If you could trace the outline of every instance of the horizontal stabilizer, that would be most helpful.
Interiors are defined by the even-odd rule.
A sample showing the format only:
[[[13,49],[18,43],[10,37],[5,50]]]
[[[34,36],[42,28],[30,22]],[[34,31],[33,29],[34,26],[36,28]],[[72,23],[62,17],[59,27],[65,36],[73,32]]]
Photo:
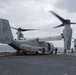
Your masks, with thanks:
[[[0,43],[8,44],[12,43],[13,39],[12,33],[10,28],[9,21],[5,19],[0,19]]]

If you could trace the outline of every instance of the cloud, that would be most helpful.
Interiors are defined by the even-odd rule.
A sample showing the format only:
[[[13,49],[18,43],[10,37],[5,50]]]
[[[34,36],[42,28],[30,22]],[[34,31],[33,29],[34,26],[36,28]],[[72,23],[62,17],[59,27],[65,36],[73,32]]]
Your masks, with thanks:
[[[61,9],[64,10],[68,11],[69,12],[74,12],[75,14],[76,10],[75,11],[76,7],[76,0],[58,0],[56,4],[55,5],[56,7]]]
[[[7,2],[4,0],[0,2],[0,7],[1,5],[0,9],[1,9],[0,13],[0,17],[3,18],[5,18],[9,20],[11,25],[12,26],[16,27],[29,28],[39,28],[37,29],[41,28],[40,29],[44,28],[46,31],[47,29],[46,28],[49,28],[50,27],[51,29],[51,24],[54,24],[50,21],[52,21],[50,13],[48,12],[50,7],[52,9],[53,8],[52,5],[50,5],[50,3],[53,4],[54,2],[53,1],[45,0],[38,0],[40,1],[36,0],[15,0],[17,1],[13,0],[7,0]]]
[[[2,1],[0,5],[1,6],[0,10],[1,8],[0,15],[1,13],[0,17],[9,19],[11,22],[11,23],[20,24],[28,24],[26,25],[32,24],[33,26],[34,23],[43,22],[44,19],[44,23],[45,21],[48,17],[47,18],[48,13],[47,15],[45,11],[43,7],[42,9],[42,6],[38,3],[35,2],[35,0],[27,0],[29,1],[25,0],[20,1],[16,0],[18,1],[12,0],[8,1],[10,0],[8,0],[7,3]]]

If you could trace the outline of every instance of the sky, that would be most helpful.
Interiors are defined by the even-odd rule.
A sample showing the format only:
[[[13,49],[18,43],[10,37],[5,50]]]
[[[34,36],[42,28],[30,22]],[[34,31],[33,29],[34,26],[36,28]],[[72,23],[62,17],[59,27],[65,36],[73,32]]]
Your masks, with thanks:
[[[46,37],[60,35],[62,32],[64,27],[59,28],[55,29],[53,29],[53,27],[61,24],[61,23],[54,15],[49,12],[49,11],[53,11],[60,15],[61,16],[66,19],[70,19],[72,21],[76,22],[76,0],[0,0],[0,18],[8,19],[11,27],[14,27],[19,28],[17,27],[32,29],[32,28],[35,29],[40,29],[40,30],[28,32],[25,32],[23,33],[26,38],[31,38],[42,37]],[[59,41],[51,41],[55,46],[59,47],[63,47],[63,40]],[[73,35],[72,37],[76,38],[76,27],[75,25],[71,25],[71,26],[73,30]],[[12,32],[15,39],[16,37],[16,31],[12,29]],[[73,42],[72,45],[73,47]]]

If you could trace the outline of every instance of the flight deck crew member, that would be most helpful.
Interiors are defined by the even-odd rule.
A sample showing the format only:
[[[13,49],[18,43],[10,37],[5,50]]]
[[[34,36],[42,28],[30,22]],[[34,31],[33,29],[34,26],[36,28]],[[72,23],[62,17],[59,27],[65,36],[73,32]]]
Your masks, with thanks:
[[[55,50],[55,54],[57,54],[58,49],[56,47]]]

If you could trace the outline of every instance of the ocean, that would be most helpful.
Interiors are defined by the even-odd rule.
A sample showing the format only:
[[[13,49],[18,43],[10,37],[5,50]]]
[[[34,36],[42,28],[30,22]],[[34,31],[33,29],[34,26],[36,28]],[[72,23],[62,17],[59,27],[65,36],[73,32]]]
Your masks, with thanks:
[[[16,52],[16,50],[11,47],[7,45],[0,45],[0,52]]]

